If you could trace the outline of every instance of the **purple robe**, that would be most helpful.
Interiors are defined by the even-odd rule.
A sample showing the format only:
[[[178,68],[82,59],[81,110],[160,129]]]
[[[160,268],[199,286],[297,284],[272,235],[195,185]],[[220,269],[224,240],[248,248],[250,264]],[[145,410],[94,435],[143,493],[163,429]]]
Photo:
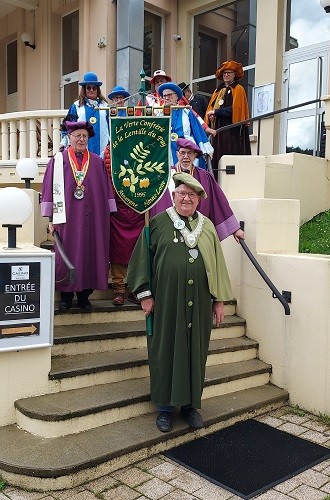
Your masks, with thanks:
[[[110,229],[109,216],[111,212],[116,210],[116,205],[112,188],[102,159],[94,153],[90,153],[90,161],[88,170],[83,182],[84,188],[84,196],[83,200],[77,200],[74,196],[76,184],[69,161],[67,149],[63,154],[64,190],[67,223],[55,225],[63,245],[65,252],[75,268],[76,274],[76,281],[70,285],[68,271],[55,245],[55,271],[56,289],[65,292],[75,292],[88,289],[108,290],[109,253],[110,245]],[[41,201],[41,210],[42,216],[53,217],[53,181],[54,157],[48,163],[44,177]],[[77,155],[78,163],[80,157]]]
[[[198,167],[194,167],[193,173],[193,177],[201,183],[207,195],[207,199],[202,199],[196,209],[212,221],[215,227],[220,240],[223,240],[235,232],[240,229],[240,225],[232,211],[225,195],[214,177],[207,171]],[[168,189],[167,189],[162,197],[150,210],[150,217],[152,217],[174,205],[171,194]],[[174,165],[171,169],[173,174],[177,170]]]

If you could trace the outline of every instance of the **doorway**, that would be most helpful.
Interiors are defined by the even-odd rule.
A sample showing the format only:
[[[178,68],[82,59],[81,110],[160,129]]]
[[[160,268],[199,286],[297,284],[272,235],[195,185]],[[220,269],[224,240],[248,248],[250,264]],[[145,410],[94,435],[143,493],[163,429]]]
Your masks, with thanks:
[[[327,48],[324,43],[321,45],[317,45],[312,48],[295,49],[288,52],[284,57],[284,65],[283,92],[282,105],[284,108],[320,98],[327,93],[328,57],[330,46]],[[324,111],[323,103],[314,103],[283,113],[282,123],[281,146],[281,152],[295,152],[317,156],[321,156],[322,128],[322,115]]]

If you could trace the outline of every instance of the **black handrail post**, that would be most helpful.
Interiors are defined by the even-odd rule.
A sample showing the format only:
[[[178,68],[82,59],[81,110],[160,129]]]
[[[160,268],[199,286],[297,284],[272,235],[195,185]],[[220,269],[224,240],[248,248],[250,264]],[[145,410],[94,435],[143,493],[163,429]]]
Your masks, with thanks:
[[[250,260],[256,269],[269,287],[272,291],[274,296],[281,302],[283,306],[285,311],[285,315],[290,315],[290,308],[288,303],[266,274],[251,252],[244,240],[240,239],[239,241],[243,249]]]

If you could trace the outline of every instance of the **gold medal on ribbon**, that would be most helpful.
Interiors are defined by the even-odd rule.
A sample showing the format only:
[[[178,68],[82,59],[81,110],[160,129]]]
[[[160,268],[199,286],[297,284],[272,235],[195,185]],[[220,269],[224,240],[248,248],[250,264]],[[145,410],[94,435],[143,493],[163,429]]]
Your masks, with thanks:
[[[89,121],[90,121],[91,124],[95,124],[97,122],[97,118],[95,117],[91,117]]]
[[[171,135],[171,141],[177,141],[179,136],[178,135],[177,133],[172,132]]]

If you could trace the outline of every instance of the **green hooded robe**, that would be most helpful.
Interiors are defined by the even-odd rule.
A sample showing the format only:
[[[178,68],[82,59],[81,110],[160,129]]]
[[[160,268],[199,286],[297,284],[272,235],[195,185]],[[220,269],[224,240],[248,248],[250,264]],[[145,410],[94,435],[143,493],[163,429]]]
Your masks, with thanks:
[[[148,250],[144,233],[142,233],[135,247],[128,269],[128,285],[136,294],[150,290],[155,301],[154,310],[153,335],[147,337],[150,375],[151,381],[151,400],[158,406],[178,406],[190,404],[195,408],[201,408],[201,397],[204,381],[205,367],[212,325],[212,300],[223,301],[232,299],[232,292],[225,262],[217,233],[211,221],[205,218],[202,232],[194,249],[190,249],[185,243],[180,231],[175,228],[167,212],[163,212],[150,220],[150,250],[152,273],[151,284],[148,274]],[[188,218],[180,216],[190,231],[196,228],[198,218],[197,213]]]

